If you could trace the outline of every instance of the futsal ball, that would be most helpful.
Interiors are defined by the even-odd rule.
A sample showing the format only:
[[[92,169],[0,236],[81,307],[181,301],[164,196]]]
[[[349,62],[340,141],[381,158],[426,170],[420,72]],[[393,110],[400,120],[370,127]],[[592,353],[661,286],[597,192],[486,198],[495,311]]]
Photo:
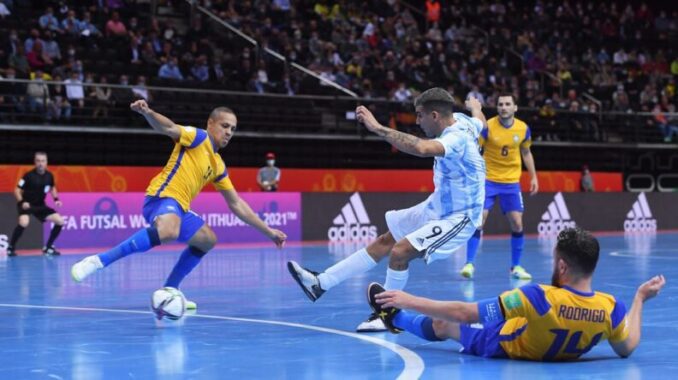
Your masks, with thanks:
[[[152,310],[155,314],[158,320],[160,320],[165,317],[171,320],[177,320],[182,318],[186,310],[186,301],[182,292],[175,288],[171,287],[164,287],[155,291],[152,296],[151,305]]]

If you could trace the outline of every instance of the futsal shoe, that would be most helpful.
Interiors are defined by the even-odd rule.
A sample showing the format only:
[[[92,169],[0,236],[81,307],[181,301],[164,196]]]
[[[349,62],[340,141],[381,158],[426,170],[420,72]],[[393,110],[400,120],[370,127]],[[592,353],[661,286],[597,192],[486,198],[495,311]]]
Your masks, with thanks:
[[[97,255],[93,255],[85,258],[72,266],[71,271],[71,275],[74,281],[80,282],[98,270],[103,268],[103,264]]]
[[[8,257],[13,257],[17,256],[16,252],[13,246],[8,246],[6,250],[6,253]]]
[[[532,279],[532,275],[527,272],[526,271],[522,266],[519,265],[515,265],[510,271],[512,278],[516,279],[525,280],[530,280]]]
[[[398,328],[393,324],[393,320],[396,314],[400,312],[400,309],[393,307],[384,307],[376,302],[376,295],[385,291],[382,285],[376,283],[372,283],[368,286],[367,293],[368,302],[373,310],[378,316],[385,326],[391,333],[398,334],[404,331]]]
[[[288,261],[287,266],[290,273],[294,279],[299,285],[310,300],[313,302],[317,301],[325,291],[321,288],[317,272],[311,271],[302,267],[294,261]]]
[[[186,310],[197,310],[197,304],[194,302],[186,299],[185,302]]]
[[[475,269],[473,264],[472,263],[469,263],[465,264],[460,273],[462,277],[464,277],[468,279],[472,279],[474,277],[474,273]]]
[[[52,245],[53,246],[47,247],[43,247],[43,255],[52,256],[58,256],[62,254]]]
[[[359,324],[356,329],[356,332],[362,333],[375,332],[384,332],[388,330],[381,319],[377,313],[373,312],[368,318],[367,320]]]

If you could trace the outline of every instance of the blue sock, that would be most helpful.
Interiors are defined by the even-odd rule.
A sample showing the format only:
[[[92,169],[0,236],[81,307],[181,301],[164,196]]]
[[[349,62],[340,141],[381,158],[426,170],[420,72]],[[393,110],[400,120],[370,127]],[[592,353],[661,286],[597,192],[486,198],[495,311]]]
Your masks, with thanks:
[[[433,328],[433,320],[429,317],[425,315],[404,311],[406,310],[400,310],[395,316],[393,322],[396,327],[400,328],[420,337],[420,338],[431,341],[442,341],[435,334]]]
[[[179,285],[188,274],[198,265],[202,258],[206,253],[194,247],[188,246],[182,253],[171,273],[167,279],[164,286],[169,287],[179,288]]]
[[[512,267],[519,265],[523,250],[524,244],[524,232],[513,232],[512,234],[511,241]]]
[[[118,260],[133,253],[144,252],[156,246],[161,244],[157,229],[154,227],[150,227],[138,231],[128,239],[112,249],[98,255],[99,258],[105,267]]]
[[[467,258],[466,263],[473,263],[480,243],[482,232],[479,228],[467,242]]]

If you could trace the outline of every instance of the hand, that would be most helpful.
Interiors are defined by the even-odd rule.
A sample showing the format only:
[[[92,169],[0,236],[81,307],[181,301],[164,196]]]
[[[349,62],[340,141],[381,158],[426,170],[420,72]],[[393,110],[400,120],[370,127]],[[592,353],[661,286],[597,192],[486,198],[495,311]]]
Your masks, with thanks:
[[[652,278],[648,281],[640,285],[636,293],[636,296],[642,298],[640,299],[644,302],[658,295],[660,291],[666,283],[665,279],[663,275],[659,275]]]
[[[376,133],[382,126],[378,122],[374,116],[371,111],[370,111],[364,106],[360,106],[356,108],[356,116],[358,121],[364,124],[367,129],[372,132]]]
[[[538,193],[539,189],[539,186],[537,177],[536,176],[530,180],[530,195],[534,195]]]
[[[287,238],[287,235],[283,232],[279,230],[275,229],[271,229],[269,234],[269,238],[273,241],[278,248],[282,248]]]
[[[472,111],[475,109],[479,109],[478,110],[482,109],[482,105],[478,99],[472,96],[471,96],[466,100],[465,105],[467,110]]]
[[[58,200],[56,200],[55,203],[56,206],[60,208],[60,206],[61,208],[63,204],[62,201]]]
[[[130,104],[130,106],[131,110],[143,115],[145,115],[151,112],[150,108],[145,100],[138,100]]]
[[[377,294],[375,298],[377,303],[384,307],[395,307],[401,309],[406,309],[411,308],[415,303],[417,297],[402,291],[397,290],[395,291],[387,291]]]
[[[23,202],[21,205],[22,209],[24,210],[28,210],[30,208],[30,204],[27,202]]]

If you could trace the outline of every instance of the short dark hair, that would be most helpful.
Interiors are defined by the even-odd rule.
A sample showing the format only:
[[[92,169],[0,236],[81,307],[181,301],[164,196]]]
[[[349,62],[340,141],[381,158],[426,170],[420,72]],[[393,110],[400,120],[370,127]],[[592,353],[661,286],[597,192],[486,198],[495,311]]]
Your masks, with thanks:
[[[431,112],[435,111],[444,116],[448,116],[452,114],[453,110],[454,99],[449,92],[442,88],[437,87],[426,90],[417,97],[414,102],[415,108],[420,106],[427,112]]]
[[[504,97],[510,97],[515,105],[516,101],[516,99],[513,93],[507,92],[503,92],[499,94],[496,99],[498,104],[499,98]]]
[[[598,240],[589,232],[579,228],[566,228],[560,232],[558,236],[555,250],[558,257],[564,260],[577,273],[587,276],[592,275],[598,262],[600,248]]]
[[[216,119],[220,113],[224,113],[231,114],[235,115],[234,111],[230,108],[222,106],[219,107],[215,108],[211,111],[211,112],[209,116],[210,119]]]

